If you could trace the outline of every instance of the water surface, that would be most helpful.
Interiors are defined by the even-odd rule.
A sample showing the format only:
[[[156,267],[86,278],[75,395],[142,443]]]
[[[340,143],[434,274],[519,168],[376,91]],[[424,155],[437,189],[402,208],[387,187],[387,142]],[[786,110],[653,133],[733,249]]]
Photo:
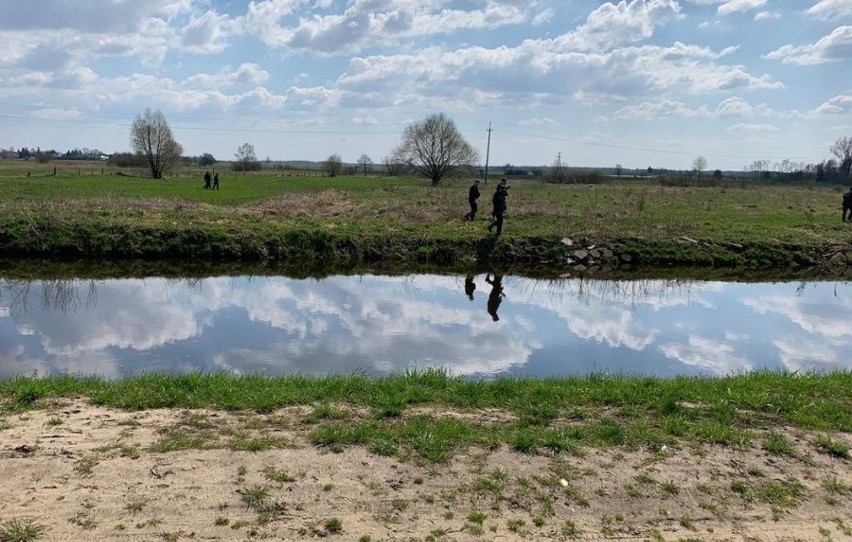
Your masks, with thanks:
[[[763,369],[801,371],[852,370],[852,290],[847,282],[741,283],[682,281],[541,280],[480,274],[472,277],[433,275],[391,276],[336,276],[319,280],[278,277],[232,277],[180,280],[162,278],[83,281],[20,281],[0,278],[0,376],[71,373],[115,378],[153,372],[223,371],[238,374],[348,374],[358,371],[377,376],[400,372],[411,367],[443,367],[453,374],[486,377],[501,375],[544,377],[602,372],[658,375],[719,375]]]

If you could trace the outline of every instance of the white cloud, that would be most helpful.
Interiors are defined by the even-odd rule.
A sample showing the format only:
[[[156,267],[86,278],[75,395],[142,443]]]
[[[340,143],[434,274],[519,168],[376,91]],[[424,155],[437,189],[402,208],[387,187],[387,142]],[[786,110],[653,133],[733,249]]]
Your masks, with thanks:
[[[755,109],[747,102],[739,97],[733,97],[722,101],[717,108],[715,114],[717,117],[738,116],[746,117],[751,115]]]
[[[495,29],[502,26],[529,23],[537,25],[547,22],[553,14],[549,9],[537,10],[536,3],[489,2],[481,9],[453,9],[445,7],[445,2],[378,2],[374,0],[355,0],[341,13],[316,13],[311,17],[295,16],[304,3],[296,0],[268,0],[250,3],[245,27],[270,47],[281,48],[291,52],[301,51],[321,55],[339,55],[357,53],[374,47],[394,45],[419,37],[448,34],[479,29]]]
[[[238,22],[225,15],[220,15],[212,11],[208,11],[200,16],[193,15],[190,21],[180,32],[180,48],[195,54],[215,54],[224,51],[228,45],[227,38],[232,35],[240,33],[240,26]]]
[[[781,362],[786,370],[793,371],[805,371],[823,370],[828,366],[841,364],[843,359],[842,350],[824,343],[800,338],[777,339],[774,343],[779,352]]]
[[[764,137],[770,134],[779,132],[780,128],[774,125],[762,123],[760,124],[754,124],[740,123],[729,126],[726,130],[729,133],[754,138]]]
[[[852,95],[839,95],[831,98],[818,106],[808,114],[812,116],[839,115],[852,111]]]
[[[235,69],[229,68],[224,68],[217,74],[197,74],[186,79],[184,85],[188,88],[192,88],[219,89],[225,87],[244,86],[248,85],[253,87],[264,83],[269,80],[269,73],[261,68],[258,64],[252,63],[245,63]]]
[[[0,12],[3,16],[0,20],[0,29],[30,30],[47,29],[56,30],[71,29],[77,32],[92,33],[123,33],[134,32],[145,26],[148,20],[163,15],[173,16],[189,8],[187,4],[168,0],[75,0],[71,2],[64,0],[42,0],[26,2],[15,0],[0,0]]]
[[[736,354],[733,346],[723,341],[699,336],[689,336],[687,344],[669,343],[661,345],[660,350],[665,356],[679,361],[685,364],[709,370],[718,375],[738,373],[753,369],[753,365],[744,357]]]
[[[841,26],[836,28],[828,35],[820,39],[816,43],[798,46],[785,45],[767,54],[765,58],[776,60],[780,60],[784,63],[803,65],[817,64],[842,61],[852,59],[852,26]]]
[[[768,0],[729,0],[718,7],[717,12],[720,16],[726,16],[734,13],[750,11],[765,6]]]
[[[758,314],[769,314],[773,313],[782,315],[808,333],[832,339],[843,339],[852,338],[852,321],[845,317],[852,311],[852,300],[847,300],[843,303],[830,305],[815,303],[792,296],[770,295],[762,297],[751,297],[743,300],[743,304],[753,310]]]
[[[807,10],[808,15],[818,19],[831,21],[845,17],[852,17],[852,0],[820,0]]]
[[[680,10],[679,6],[675,0],[633,0],[629,2],[622,1],[617,4],[605,3],[589,15],[585,24],[573,31],[554,40],[554,51],[574,51],[605,50],[626,43],[633,43],[651,37],[656,27],[664,24],[677,16]]]
[[[553,126],[557,124],[557,122],[550,118],[545,117],[543,118],[533,118],[521,120],[518,124],[522,126]]]
[[[767,11],[761,11],[755,14],[754,20],[757,21],[755,22],[776,20],[781,18],[781,14],[775,12]]]

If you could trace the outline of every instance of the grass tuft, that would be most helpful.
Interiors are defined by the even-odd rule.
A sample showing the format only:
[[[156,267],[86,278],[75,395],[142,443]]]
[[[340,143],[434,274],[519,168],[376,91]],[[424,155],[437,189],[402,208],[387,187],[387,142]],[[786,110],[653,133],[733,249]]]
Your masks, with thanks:
[[[39,539],[44,534],[46,527],[35,522],[29,519],[18,519],[16,518],[0,524],[0,542],[32,542]]]

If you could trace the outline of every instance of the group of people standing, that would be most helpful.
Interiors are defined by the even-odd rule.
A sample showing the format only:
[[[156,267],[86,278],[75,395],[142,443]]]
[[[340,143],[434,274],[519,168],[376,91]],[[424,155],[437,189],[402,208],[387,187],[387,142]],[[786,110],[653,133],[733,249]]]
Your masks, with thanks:
[[[219,177],[218,172],[214,172],[212,178],[209,170],[206,170],[204,176],[204,189],[213,189],[218,190],[220,186]],[[212,186],[211,183],[211,178],[212,180]]]
[[[498,184],[492,197],[492,221],[488,227],[490,233],[496,226],[496,235],[499,236],[502,232],[503,222],[507,206],[508,188],[507,181],[504,177]],[[468,199],[470,207],[470,211],[464,216],[464,220],[473,221],[478,210],[478,200],[480,197],[479,185],[480,181],[476,179],[469,189]]]

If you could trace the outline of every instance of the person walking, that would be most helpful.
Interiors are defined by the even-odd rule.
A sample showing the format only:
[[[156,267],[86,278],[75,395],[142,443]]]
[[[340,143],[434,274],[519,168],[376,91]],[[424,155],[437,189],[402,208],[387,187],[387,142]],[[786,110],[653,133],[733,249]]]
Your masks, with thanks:
[[[213,180],[213,184],[212,188],[216,190],[219,190],[220,185],[219,184],[219,176],[218,172],[215,172],[214,175]]]
[[[468,199],[470,207],[470,211],[464,216],[464,219],[470,221],[475,221],[475,215],[478,210],[478,206],[477,202],[480,196],[479,185],[480,182],[477,178],[470,187],[469,190]]]
[[[492,318],[493,321],[499,321],[498,309],[505,295],[503,291],[502,279],[503,279],[502,275],[495,274],[493,280],[490,278],[490,274],[486,274],[485,281],[492,286],[487,303],[487,311]]]
[[[848,222],[846,221],[852,222],[852,187],[850,187],[848,192],[843,194],[842,203],[842,222]],[[847,221],[847,211],[849,216]]]
[[[210,189],[211,187],[211,175],[209,171],[210,170],[206,170],[203,177],[204,179],[204,189]]]
[[[507,204],[506,199],[508,195],[507,179],[503,178],[498,185],[492,197],[492,211],[493,221],[489,224],[488,229],[489,233],[496,225],[496,235],[500,236],[502,232],[503,223],[505,212],[507,208]]]

